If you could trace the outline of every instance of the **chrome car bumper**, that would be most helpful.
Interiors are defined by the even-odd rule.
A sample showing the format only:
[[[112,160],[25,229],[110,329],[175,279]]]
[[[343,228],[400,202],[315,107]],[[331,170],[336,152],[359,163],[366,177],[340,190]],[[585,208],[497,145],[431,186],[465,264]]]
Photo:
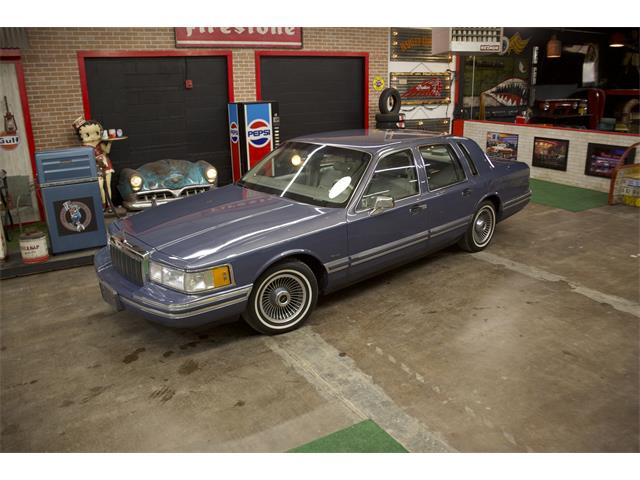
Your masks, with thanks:
[[[135,285],[119,274],[112,266],[107,248],[99,250],[95,258],[95,266],[103,299],[117,310],[129,310],[139,314],[153,322],[172,327],[192,327],[219,322],[235,318],[244,311],[252,288],[251,284],[219,292],[196,295],[190,295],[174,291],[153,283],[147,283],[142,286]]]

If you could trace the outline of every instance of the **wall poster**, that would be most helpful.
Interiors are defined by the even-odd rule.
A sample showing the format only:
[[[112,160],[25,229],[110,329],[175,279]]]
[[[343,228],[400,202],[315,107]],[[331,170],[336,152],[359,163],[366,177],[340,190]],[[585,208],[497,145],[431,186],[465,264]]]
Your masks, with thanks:
[[[564,171],[567,171],[567,161],[569,144],[569,140],[564,140],[535,137],[534,140],[532,165],[538,167]]]
[[[621,158],[627,147],[592,143],[589,143],[587,153],[585,168],[585,175],[596,176],[600,177],[611,178],[615,168],[621,164]],[[625,164],[630,164],[634,163],[635,155],[635,149],[633,149],[625,160]]]
[[[487,156],[493,160],[503,160],[516,161],[517,159],[518,143],[518,135],[509,133],[487,132],[486,151]]]

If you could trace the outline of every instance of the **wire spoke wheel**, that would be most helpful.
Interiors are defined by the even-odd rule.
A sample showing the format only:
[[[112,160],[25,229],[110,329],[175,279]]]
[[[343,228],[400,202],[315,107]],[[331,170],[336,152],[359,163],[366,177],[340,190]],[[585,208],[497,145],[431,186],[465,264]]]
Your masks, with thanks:
[[[487,205],[479,210],[474,219],[472,234],[474,243],[479,247],[482,247],[489,243],[492,237],[495,226],[495,214],[492,208]]]
[[[301,318],[308,309],[310,297],[310,289],[307,280],[297,272],[290,270],[277,272],[269,277],[260,285],[256,300],[257,312],[266,322],[275,325],[288,325]]]

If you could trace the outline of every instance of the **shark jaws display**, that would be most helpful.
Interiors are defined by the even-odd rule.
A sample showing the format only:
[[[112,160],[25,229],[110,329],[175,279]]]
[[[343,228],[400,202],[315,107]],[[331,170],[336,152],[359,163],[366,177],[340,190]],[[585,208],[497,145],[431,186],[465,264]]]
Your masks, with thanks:
[[[517,106],[526,105],[528,96],[528,84],[524,79],[513,77],[507,79],[490,89],[482,93],[485,97],[485,106]]]

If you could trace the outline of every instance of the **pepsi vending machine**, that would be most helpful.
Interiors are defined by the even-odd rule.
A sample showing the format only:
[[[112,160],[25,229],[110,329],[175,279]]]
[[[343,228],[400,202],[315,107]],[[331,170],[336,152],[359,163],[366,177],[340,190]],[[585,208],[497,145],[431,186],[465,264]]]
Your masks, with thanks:
[[[277,102],[266,102],[240,102],[228,104],[228,115],[233,181],[236,181],[270,152],[280,145],[280,120]]]

